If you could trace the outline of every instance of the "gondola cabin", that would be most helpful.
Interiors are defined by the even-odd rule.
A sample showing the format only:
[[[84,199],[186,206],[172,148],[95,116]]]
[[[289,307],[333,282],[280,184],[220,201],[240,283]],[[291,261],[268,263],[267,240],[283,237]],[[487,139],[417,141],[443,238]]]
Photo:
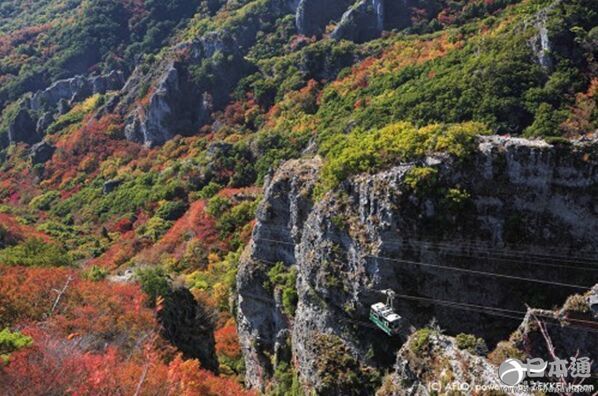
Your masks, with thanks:
[[[370,316],[370,320],[375,324],[388,335],[391,336],[398,334],[400,330],[401,324],[401,316],[395,313],[392,308],[388,307],[385,303],[379,302],[371,305]]]

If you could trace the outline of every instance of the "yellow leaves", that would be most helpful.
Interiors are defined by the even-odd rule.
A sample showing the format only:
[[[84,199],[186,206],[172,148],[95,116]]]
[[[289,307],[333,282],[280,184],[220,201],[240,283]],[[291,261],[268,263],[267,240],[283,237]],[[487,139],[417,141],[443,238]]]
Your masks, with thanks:
[[[359,65],[353,68],[352,73],[345,79],[332,83],[332,86],[342,98],[357,88],[365,86],[358,81],[366,81],[371,77],[379,77],[382,75],[396,73],[401,69],[414,65],[418,65],[438,58],[444,56],[451,51],[462,47],[462,41],[458,40],[450,39],[448,32],[431,38],[409,38],[398,41],[383,53],[382,56],[376,58],[372,57],[365,60]]]
[[[215,252],[212,252],[208,254],[208,264],[209,266],[213,266],[216,264],[221,260],[219,255]]]

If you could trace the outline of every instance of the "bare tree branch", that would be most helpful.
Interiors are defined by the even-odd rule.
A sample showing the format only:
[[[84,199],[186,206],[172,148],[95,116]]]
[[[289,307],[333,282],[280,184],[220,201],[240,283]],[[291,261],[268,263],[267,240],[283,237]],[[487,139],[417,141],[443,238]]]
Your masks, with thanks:
[[[70,274],[65,284],[61,291],[54,290],[58,292],[58,295],[52,307],[50,312],[50,316],[53,314],[59,303],[62,297],[66,291],[69,285],[73,278]]]

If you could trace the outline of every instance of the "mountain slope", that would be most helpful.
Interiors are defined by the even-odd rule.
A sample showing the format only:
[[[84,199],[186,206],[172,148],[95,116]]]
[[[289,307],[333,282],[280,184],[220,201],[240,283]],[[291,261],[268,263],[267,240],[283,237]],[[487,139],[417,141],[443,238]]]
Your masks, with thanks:
[[[311,352],[332,346],[337,358],[345,357],[346,391],[369,392],[380,385],[380,369],[390,369],[402,341],[398,339],[389,352],[367,351],[373,337],[363,329],[325,327],[354,308],[360,318],[375,297],[367,289],[383,287],[365,275],[373,267],[357,258],[380,240],[392,240],[384,213],[407,222],[399,227],[408,239],[485,243],[492,248],[513,248],[515,242],[540,245],[533,253],[551,254],[549,247],[591,253],[595,226],[595,172],[597,5],[591,0],[456,1],[438,0],[295,0],[36,0],[2,2],[0,9],[0,258],[1,296],[11,303],[0,310],[0,325],[22,340],[32,336],[34,347],[11,348],[8,369],[12,383],[36,382],[42,390],[54,381],[25,364],[35,358],[41,366],[82,369],[56,383],[56,393],[89,391],[75,387],[118,369],[123,375],[106,383],[105,392],[147,393],[160,383],[159,392],[217,394],[228,387],[239,393],[244,385],[279,394],[298,389],[327,389],[321,380],[332,376],[329,361],[318,361]],[[504,323],[486,324],[480,321],[466,325],[445,321],[441,324],[452,332],[467,331],[483,336],[493,345],[514,328]],[[518,301],[541,306],[560,303],[570,293],[561,290],[548,297],[542,291],[513,287]],[[442,312],[409,307],[404,310],[418,327]],[[414,292],[435,289],[414,271]],[[414,246],[410,258],[442,259]],[[503,297],[473,294],[464,297],[503,303]],[[316,328],[320,332],[310,353],[306,336]],[[264,244],[260,237],[291,244],[284,248]],[[469,259],[456,259],[455,265],[477,268]],[[322,308],[309,292],[312,288],[324,297]],[[112,322],[129,324],[117,331],[109,331]],[[328,238],[341,243],[341,250],[328,246]],[[15,393],[9,382],[0,382],[0,388]],[[576,273],[566,274],[570,282],[581,282]],[[98,314],[100,324],[85,319]],[[512,135],[546,140],[519,140]],[[104,295],[109,307],[96,299]],[[406,288],[402,282],[387,287]]]

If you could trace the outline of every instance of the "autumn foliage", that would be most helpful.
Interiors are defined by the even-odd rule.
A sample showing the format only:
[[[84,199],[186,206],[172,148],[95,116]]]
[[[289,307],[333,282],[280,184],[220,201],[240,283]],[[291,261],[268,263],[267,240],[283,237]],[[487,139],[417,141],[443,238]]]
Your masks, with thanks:
[[[144,296],[137,285],[113,283],[106,281],[93,282],[81,279],[74,270],[57,268],[0,268],[0,327],[9,326],[16,327],[34,340],[32,345],[12,353],[8,364],[0,366],[0,394],[25,396],[46,394],[67,395],[133,395],[138,390],[140,395],[249,395],[234,379],[220,377],[202,368],[198,360],[185,360],[156,335],[157,323],[153,311],[144,304]],[[228,351],[234,351],[234,340],[229,340],[232,333],[226,329],[223,343]]]

